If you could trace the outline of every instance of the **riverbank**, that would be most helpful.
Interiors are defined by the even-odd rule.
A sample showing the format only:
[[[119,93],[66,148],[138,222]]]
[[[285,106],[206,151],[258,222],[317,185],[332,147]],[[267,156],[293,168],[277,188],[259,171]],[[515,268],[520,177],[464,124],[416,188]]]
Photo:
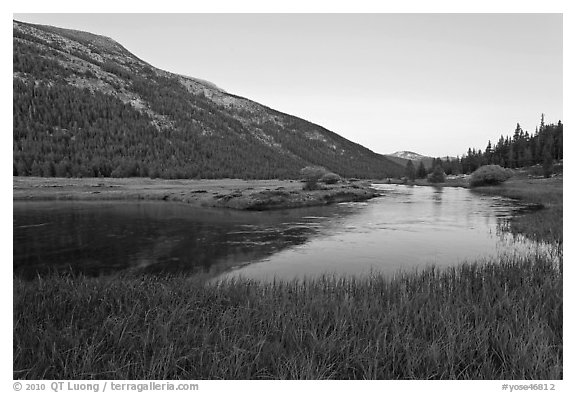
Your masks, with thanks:
[[[527,214],[515,216],[510,220],[508,229],[513,233],[524,235],[534,240],[544,241],[562,246],[563,238],[563,178],[561,176],[552,178],[514,178],[496,186],[473,187],[473,192],[515,199],[534,206],[535,210]]]
[[[173,180],[138,178],[117,179],[113,178],[59,178],[13,177],[13,200],[160,200],[186,203],[194,206],[228,208],[242,210],[265,210],[314,206],[340,202],[363,201],[379,195],[367,182],[343,182],[333,185],[322,185],[322,189],[310,191],[303,191],[303,182],[291,180],[251,180],[229,179],[205,180]]]

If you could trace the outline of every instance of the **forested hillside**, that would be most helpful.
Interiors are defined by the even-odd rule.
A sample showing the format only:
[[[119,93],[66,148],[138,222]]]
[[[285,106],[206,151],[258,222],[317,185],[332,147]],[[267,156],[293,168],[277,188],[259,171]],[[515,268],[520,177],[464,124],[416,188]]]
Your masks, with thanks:
[[[403,171],[402,166],[315,124],[271,109],[249,100],[229,94],[210,83],[159,70],[139,59],[113,40],[88,33],[15,22],[13,27],[13,173],[18,176],[105,177],[220,178],[226,177],[249,178],[297,178],[301,168],[310,165],[320,165],[345,177],[380,178],[400,175]]]

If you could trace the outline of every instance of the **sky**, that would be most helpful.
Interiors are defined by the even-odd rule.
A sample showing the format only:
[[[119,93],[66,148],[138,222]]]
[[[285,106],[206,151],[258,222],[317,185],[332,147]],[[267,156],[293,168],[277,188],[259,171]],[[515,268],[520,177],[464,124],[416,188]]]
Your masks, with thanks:
[[[210,81],[230,93],[248,98],[275,109],[311,121],[382,154],[405,150],[431,156],[462,155],[470,147],[485,149],[488,140],[496,141],[500,135],[511,135],[518,122],[526,131],[533,132],[544,112],[547,123],[562,120],[563,79],[562,74],[562,14],[13,14],[16,20],[87,31],[111,37],[146,62],[164,70]]]

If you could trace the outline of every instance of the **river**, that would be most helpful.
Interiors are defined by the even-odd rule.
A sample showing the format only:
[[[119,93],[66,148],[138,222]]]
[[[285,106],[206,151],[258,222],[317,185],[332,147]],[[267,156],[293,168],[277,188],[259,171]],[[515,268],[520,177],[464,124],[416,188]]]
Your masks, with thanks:
[[[93,276],[121,272],[207,274],[215,279],[241,276],[257,280],[292,279],[317,276],[327,274],[360,276],[372,273],[393,274],[399,271],[408,271],[431,264],[444,266],[493,257],[502,253],[525,252],[541,246],[523,238],[515,238],[501,230],[501,223],[516,214],[522,214],[524,206],[509,199],[479,195],[463,188],[442,188],[375,184],[384,196],[365,202],[266,212],[246,212],[229,210],[196,208],[183,204],[164,202],[81,202],[75,201],[13,202],[13,274],[28,278],[56,271],[80,272]]]

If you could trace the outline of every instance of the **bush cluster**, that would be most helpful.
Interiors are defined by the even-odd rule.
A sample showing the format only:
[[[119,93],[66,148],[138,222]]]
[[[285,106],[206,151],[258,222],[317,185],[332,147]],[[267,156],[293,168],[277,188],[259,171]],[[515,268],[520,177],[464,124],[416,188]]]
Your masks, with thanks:
[[[496,185],[501,183],[507,180],[511,177],[513,173],[510,169],[502,167],[498,165],[486,165],[481,167],[472,173],[470,180],[470,186],[474,187],[486,185]]]
[[[301,170],[302,180],[305,184],[303,188],[305,190],[314,190],[319,188],[318,183],[321,182],[327,184],[334,184],[341,180],[340,176],[325,169],[325,168],[318,166],[307,166]]]
[[[329,172],[325,174],[324,174],[320,180],[320,182],[327,184],[334,184],[338,183],[341,179],[341,177],[335,173]]]
[[[428,175],[427,179],[429,183],[441,183],[445,182],[446,175],[443,169],[440,165],[438,165],[434,168],[433,172]]]

